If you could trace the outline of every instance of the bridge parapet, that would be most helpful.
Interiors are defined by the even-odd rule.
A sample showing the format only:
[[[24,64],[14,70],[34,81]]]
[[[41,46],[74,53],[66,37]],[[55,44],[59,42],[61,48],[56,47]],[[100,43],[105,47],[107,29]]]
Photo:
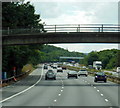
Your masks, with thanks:
[[[3,36],[6,35],[23,34],[33,34],[48,33],[52,33],[50,32],[54,33],[59,32],[57,33],[62,32],[119,32],[120,30],[120,25],[116,24],[62,24],[60,25],[44,25],[44,30],[40,28],[27,28],[23,29],[23,28],[21,29],[17,28],[19,29],[9,29],[9,28],[2,30],[2,34]]]

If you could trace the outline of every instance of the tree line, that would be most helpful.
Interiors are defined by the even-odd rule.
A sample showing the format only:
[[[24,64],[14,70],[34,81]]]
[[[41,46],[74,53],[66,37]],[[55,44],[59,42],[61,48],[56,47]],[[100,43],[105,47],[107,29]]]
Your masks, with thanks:
[[[17,74],[20,74],[21,72],[22,67],[27,64],[31,64],[36,65],[40,63],[48,63],[52,62],[67,61],[67,62],[70,60],[66,59],[60,60],[59,56],[76,57],[84,57],[84,59],[79,61],[75,60],[74,61],[81,63],[79,64],[83,64],[87,66],[94,64],[93,63],[93,61],[102,61],[103,67],[103,69],[112,69],[118,67],[116,66],[120,66],[119,64],[118,57],[119,59],[120,50],[115,49],[99,51],[100,52],[93,51],[87,54],[87,55],[83,53],[77,52],[69,52],[69,51],[62,48],[57,47],[49,45],[23,45],[19,46],[7,46],[3,47],[2,67],[2,71],[7,72],[8,72],[8,76],[12,76],[13,74],[13,67],[16,67],[17,69]]]
[[[88,54],[85,58],[84,60],[84,64],[88,66],[88,65],[92,65],[93,63],[93,61],[102,61],[103,70],[104,69],[112,69],[117,67],[120,66],[120,60],[119,62],[120,58],[119,60],[120,56],[120,50],[114,49],[109,49],[111,50],[107,49],[109,50],[98,51],[100,52],[93,51]]]

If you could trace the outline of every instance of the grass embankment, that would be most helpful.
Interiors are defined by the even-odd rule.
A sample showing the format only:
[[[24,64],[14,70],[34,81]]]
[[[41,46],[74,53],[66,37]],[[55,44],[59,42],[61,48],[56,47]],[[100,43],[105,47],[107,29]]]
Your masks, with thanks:
[[[21,71],[23,75],[22,76],[17,78],[17,80],[19,80],[27,76],[32,72],[33,72],[34,68],[35,69],[32,64],[27,64],[24,66],[23,67]],[[27,74],[24,74],[25,73]]]
[[[26,77],[31,73],[32,73],[35,68],[34,68],[32,64],[28,64],[24,66],[23,67],[21,71],[21,75],[17,77],[16,78],[17,82],[18,81]],[[14,80],[10,80],[10,81],[2,83],[1,85],[0,83],[0,87],[3,87],[11,84],[15,82]]]

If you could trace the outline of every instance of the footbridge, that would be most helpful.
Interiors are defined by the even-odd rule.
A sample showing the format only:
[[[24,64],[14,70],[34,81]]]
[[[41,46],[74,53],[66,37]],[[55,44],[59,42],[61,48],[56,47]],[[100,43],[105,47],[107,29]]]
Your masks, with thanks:
[[[40,29],[41,28],[36,28],[14,29],[7,28],[5,31],[3,28],[2,33],[2,44],[5,45],[20,45],[37,44],[48,44],[53,43],[51,44],[58,43],[119,43],[120,41],[120,25],[116,24],[62,24],[64,25],[60,24],[62,25],[44,25],[44,30]]]

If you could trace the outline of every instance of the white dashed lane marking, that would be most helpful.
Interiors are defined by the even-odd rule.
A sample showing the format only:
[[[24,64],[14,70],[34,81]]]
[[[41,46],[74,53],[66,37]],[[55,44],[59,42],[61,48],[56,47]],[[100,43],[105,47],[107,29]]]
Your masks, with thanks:
[[[105,99],[106,102],[108,102],[108,99]]]
[[[63,90],[60,91],[63,92]]]
[[[61,94],[58,94],[58,96],[61,96]]]
[[[96,91],[99,92],[99,90]]]
[[[57,100],[54,100],[54,102],[57,102]]]

